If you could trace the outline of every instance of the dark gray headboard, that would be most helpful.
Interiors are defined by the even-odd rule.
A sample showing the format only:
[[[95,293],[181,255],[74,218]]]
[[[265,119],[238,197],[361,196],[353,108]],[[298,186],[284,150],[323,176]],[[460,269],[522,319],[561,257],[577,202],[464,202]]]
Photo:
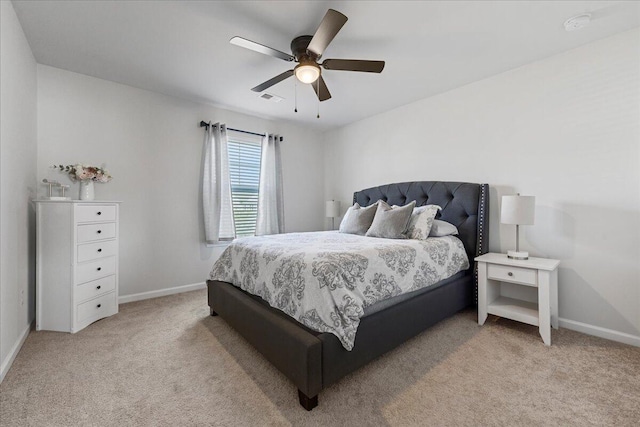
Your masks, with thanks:
[[[459,237],[463,243],[468,254],[471,266],[475,265],[473,259],[477,256],[488,252],[489,200],[489,189],[488,184],[479,184],[459,182],[419,181],[390,184],[366,189],[354,193],[353,202],[363,206],[368,206],[381,199],[392,205],[404,205],[416,199],[416,206],[431,204],[440,205],[442,209],[437,218],[441,219],[456,225],[459,231]]]

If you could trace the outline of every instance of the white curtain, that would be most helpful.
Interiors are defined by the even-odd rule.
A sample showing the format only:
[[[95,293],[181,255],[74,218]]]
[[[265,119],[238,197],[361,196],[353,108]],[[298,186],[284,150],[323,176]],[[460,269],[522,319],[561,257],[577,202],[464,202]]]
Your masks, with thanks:
[[[258,207],[258,211],[256,227],[256,235],[278,234],[284,232],[284,209],[282,189],[282,177],[280,147],[280,136],[267,134],[263,137],[262,144],[262,149]]]
[[[205,231],[205,236],[207,243],[213,243],[223,240],[235,238],[235,227],[234,227],[229,173],[226,125],[217,123],[212,126],[210,122],[205,133],[204,149],[202,193],[203,197],[203,207]]]

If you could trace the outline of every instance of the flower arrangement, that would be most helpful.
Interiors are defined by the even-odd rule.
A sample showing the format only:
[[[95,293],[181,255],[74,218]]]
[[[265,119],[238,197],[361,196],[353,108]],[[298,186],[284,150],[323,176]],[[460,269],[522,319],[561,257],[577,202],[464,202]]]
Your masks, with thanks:
[[[107,183],[113,178],[106,169],[99,167],[88,165],[77,164],[75,165],[53,165],[52,168],[67,173],[72,181],[90,182],[89,181],[100,183]]]

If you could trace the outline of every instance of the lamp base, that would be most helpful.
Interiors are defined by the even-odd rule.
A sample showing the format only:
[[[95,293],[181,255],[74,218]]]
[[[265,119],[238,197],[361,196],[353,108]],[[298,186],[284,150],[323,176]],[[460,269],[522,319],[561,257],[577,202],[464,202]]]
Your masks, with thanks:
[[[525,251],[515,251],[509,250],[507,253],[508,258],[518,260],[527,260],[529,257],[529,253]]]

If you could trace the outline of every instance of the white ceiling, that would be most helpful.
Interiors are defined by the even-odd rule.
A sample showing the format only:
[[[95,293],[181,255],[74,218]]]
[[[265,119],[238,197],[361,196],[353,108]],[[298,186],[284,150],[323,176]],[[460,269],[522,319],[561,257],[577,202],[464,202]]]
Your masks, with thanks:
[[[421,2],[417,1],[209,1],[13,1],[14,5],[36,59],[40,63],[136,87],[265,117],[299,122],[321,129],[336,127],[508,70],[640,25],[640,2],[570,1]],[[250,88],[290,68],[292,64],[229,44],[229,38],[238,35],[289,53],[290,40],[299,35],[313,33],[329,7],[348,15],[349,20],[325,52],[322,58],[379,59],[387,61],[383,74],[326,71],[322,73],[333,97],[320,105],[321,119],[316,119],[317,99],[311,88],[298,83],[298,113],[294,113],[294,77],[267,90],[286,99],[277,104],[259,98]],[[592,23],[581,31],[565,32],[563,23],[568,17],[585,12],[592,13]]]

